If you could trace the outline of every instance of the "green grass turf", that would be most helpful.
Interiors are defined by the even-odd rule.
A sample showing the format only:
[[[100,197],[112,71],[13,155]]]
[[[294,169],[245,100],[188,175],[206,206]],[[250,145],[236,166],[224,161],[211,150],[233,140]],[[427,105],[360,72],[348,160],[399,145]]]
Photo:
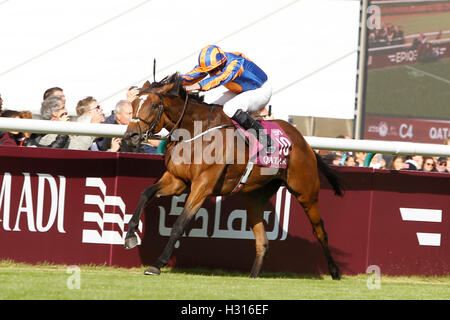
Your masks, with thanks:
[[[186,269],[176,269],[164,268],[161,276],[147,276],[143,275],[144,267],[130,269],[100,266],[80,266],[80,289],[69,289],[67,282],[73,274],[67,273],[67,266],[42,264],[32,265],[4,261],[0,263],[0,300],[18,299],[23,300],[35,299],[40,300],[74,300],[127,299],[138,300],[142,299],[175,300],[295,300],[309,299],[322,300],[347,299],[357,300],[378,299],[395,300],[450,299],[450,277],[395,277],[381,276],[380,288],[370,290],[367,285],[370,275],[345,276],[339,281],[333,281],[330,276],[304,276],[292,274],[272,273],[263,273],[259,279],[250,279],[247,274],[214,270]]]
[[[434,62],[422,63],[373,70],[369,70],[367,76],[366,108],[366,112],[370,114],[378,114],[407,117],[414,117],[434,119],[450,119],[450,59],[445,59]],[[433,77],[429,74],[437,76]],[[443,79],[436,79],[438,77]]]

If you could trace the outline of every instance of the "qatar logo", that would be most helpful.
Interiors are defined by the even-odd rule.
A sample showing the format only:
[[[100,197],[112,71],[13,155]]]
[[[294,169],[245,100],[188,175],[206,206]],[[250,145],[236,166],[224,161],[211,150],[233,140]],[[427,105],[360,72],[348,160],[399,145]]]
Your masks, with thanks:
[[[379,124],[379,135],[383,137],[385,137],[388,133],[389,128],[387,122],[383,121],[382,120]]]
[[[108,244],[119,245],[123,245],[125,242],[126,231],[125,229],[133,214],[126,214],[126,205],[120,196],[111,196],[107,195],[107,190],[106,186],[101,178],[87,178],[86,180],[86,187],[92,188],[92,194],[85,194],[84,204],[90,209],[94,209],[94,211],[85,211],[83,215],[83,220],[88,228],[84,228],[82,232],[82,243]],[[142,222],[139,220],[138,231],[142,233]],[[137,235],[138,244],[142,243],[139,235]],[[98,193],[100,190],[100,196]]]

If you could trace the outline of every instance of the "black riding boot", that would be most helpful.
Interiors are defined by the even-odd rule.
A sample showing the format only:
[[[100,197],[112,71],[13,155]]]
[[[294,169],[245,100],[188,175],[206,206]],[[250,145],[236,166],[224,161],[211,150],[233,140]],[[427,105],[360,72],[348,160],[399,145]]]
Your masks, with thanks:
[[[259,141],[266,149],[268,153],[270,153],[274,145],[270,136],[266,134],[264,129],[260,122],[255,120],[246,112],[242,111],[242,109],[238,109],[232,118],[234,120],[241,126],[246,130],[253,129],[253,130],[248,131],[254,134]]]

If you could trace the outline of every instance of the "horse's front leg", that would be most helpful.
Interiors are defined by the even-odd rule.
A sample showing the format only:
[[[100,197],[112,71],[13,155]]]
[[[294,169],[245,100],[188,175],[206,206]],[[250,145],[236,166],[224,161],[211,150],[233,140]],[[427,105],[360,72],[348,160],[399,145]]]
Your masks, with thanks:
[[[161,273],[160,269],[167,265],[174,248],[175,244],[180,238],[191,220],[195,215],[202,205],[207,196],[211,194],[211,188],[209,188],[203,184],[192,184],[190,193],[186,201],[185,207],[180,215],[176,220],[172,228],[169,240],[162,254],[153,265],[148,268],[144,273],[148,275],[158,275]]]
[[[128,224],[128,231],[126,235],[125,242],[125,249],[130,249],[135,247],[138,243],[137,238],[135,234],[136,228],[137,228],[143,211],[149,201],[156,196],[156,197],[172,195],[178,195],[182,193],[187,187],[183,181],[177,178],[170,173],[166,171],[159,181],[155,184],[147,188],[143,191],[141,195],[136,209],[133,215]]]

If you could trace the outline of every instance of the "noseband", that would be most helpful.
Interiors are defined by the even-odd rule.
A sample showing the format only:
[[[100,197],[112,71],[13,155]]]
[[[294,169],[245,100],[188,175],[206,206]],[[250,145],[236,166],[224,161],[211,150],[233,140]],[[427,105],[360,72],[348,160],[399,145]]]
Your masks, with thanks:
[[[149,128],[142,136],[140,126],[138,125],[139,128],[140,140],[144,141],[150,138],[155,138],[160,140],[164,140],[159,136],[153,134],[154,129],[159,122],[161,118],[165,106],[164,101],[164,96],[161,94],[152,90],[140,90],[140,93],[150,93],[154,94],[158,96],[160,100],[158,107],[158,113],[155,119],[151,123],[143,119],[138,116],[140,110],[142,106],[141,103],[134,117],[129,121],[133,123],[137,123],[142,122],[149,126]],[[186,111],[188,98],[188,94],[186,94],[186,98],[182,113],[179,119],[168,135],[169,140],[170,139],[173,131],[177,128],[181,121]],[[152,106],[156,108],[156,103]]]
[[[141,128],[139,125],[139,132],[141,141],[147,140],[149,137],[153,137],[153,136],[152,132],[160,120],[163,112],[164,106],[164,97],[159,93],[152,90],[146,91],[148,90],[143,90],[139,92],[142,93],[152,93],[158,96],[160,100],[160,102],[158,106],[158,113],[155,119],[151,123],[139,117],[139,112],[143,104],[143,103],[139,105],[138,109],[135,116],[134,115],[130,121],[130,122],[135,123],[143,122],[144,123],[149,126],[149,128],[142,136],[141,132]],[[155,107],[156,104],[152,105]]]

